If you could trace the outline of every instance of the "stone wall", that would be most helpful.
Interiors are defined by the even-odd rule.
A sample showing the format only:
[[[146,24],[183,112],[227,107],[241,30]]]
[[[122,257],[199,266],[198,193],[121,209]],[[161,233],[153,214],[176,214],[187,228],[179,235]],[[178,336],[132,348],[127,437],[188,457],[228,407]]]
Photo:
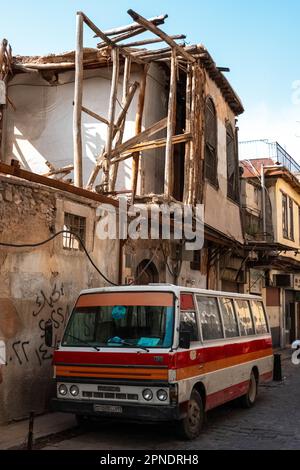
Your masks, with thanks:
[[[83,251],[64,250],[61,236],[51,242],[39,248],[0,248],[0,343],[2,344],[0,362],[0,423],[26,417],[31,410],[42,414],[48,407],[53,385],[51,379],[53,373],[51,365],[52,350],[45,346],[44,331],[46,321],[51,318],[54,326],[56,341],[60,340],[64,327],[79,293],[83,289],[103,286],[105,283],[89,262]],[[118,265],[118,243],[113,241],[101,241],[96,238],[96,212],[97,204],[91,201],[77,198],[71,195],[13,178],[0,177],[0,241],[8,243],[35,243],[46,239],[63,228],[65,211],[86,217],[86,246],[95,263],[110,279],[117,281]]]

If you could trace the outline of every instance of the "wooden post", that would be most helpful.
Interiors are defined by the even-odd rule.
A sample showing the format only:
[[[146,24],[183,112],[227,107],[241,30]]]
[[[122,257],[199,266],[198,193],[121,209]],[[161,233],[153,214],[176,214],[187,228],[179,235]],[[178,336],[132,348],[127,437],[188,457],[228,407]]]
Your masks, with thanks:
[[[136,117],[135,130],[135,134],[138,135],[141,133],[145,103],[145,96],[147,80],[147,77],[149,69],[149,65],[144,66],[141,82],[139,97]],[[132,166],[132,202],[133,204],[136,196],[138,179],[139,168],[140,156],[140,152],[138,152],[133,155]]]
[[[83,18],[81,14],[77,12],[76,41],[75,66],[75,87],[74,104],[73,127],[74,157],[74,182],[76,187],[83,187],[82,155],[82,132],[81,128],[82,122],[82,108],[83,86]]]
[[[174,149],[172,139],[174,135],[176,122],[176,101],[177,79],[177,69],[176,49],[174,48],[172,49],[171,70],[170,83],[169,102],[168,109],[167,132],[166,154],[165,157],[165,184],[164,193],[167,198],[171,197],[173,192],[173,157]]]
[[[186,78],[186,123],[185,132],[191,132],[191,95],[192,81],[191,64],[188,67]],[[191,149],[191,142],[186,142],[185,149],[185,168],[184,191],[184,203],[188,205],[190,198],[189,192],[190,192],[189,182],[191,167],[190,163]]]
[[[118,88],[119,72],[119,50],[115,46],[112,50],[112,60],[113,64],[112,79],[111,92],[110,97],[108,118],[109,124],[108,128],[105,155],[106,153],[103,164],[104,178],[104,188],[106,191],[109,190],[109,184],[110,162],[111,154],[114,135],[115,121],[115,115],[116,109]]]
[[[126,101],[126,102],[117,119],[117,120],[114,131],[114,135],[113,137],[115,138],[118,128],[122,126],[122,123],[126,124],[125,123],[126,115],[128,110],[130,106],[136,91],[138,87],[138,82],[134,82],[130,87]],[[105,154],[105,148],[101,155],[97,158],[97,163],[90,176],[87,184],[87,188],[91,189],[92,188],[94,184],[101,167]]]
[[[124,71],[123,76],[123,84],[122,105],[123,110],[125,108],[129,92],[129,88],[131,69],[131,59],[129,55],[125,59]],[[117,179],[118,173],[119,164],[113,165],[111,181],[110,191],[115,191],[115,187]],[[122,122],[120,130],[118,132],[116,139],[116,146],[118,146],[122,143],[123,139],[126,121],[126,114]]]

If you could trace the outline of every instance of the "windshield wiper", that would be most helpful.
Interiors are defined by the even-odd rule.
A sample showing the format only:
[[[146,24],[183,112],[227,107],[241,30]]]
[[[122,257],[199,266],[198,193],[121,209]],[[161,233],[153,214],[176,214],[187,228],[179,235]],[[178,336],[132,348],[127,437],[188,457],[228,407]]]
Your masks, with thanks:
[[[149,353],[150,351],[150,350],[143,346],[137,345],[135,345],[119,338],[119,341],[111,342],[111,344],[117,345],[126,346],[133,348],[138,348],[143,350]],[[110,342],[108,342],[109,345]]]
[[[67,334],[66,336],[77,341],[80,341],[81,344],[84,344],[90,347],[95,349],[98,353],[100,350],[100,348],[96,347],[98,346],[93,345],[86,341],[82,339],[77,337],[70,334]]]
[[[134,348],[138,348],[143,350],[149,353],[150,351],[149,349],[143,346],[137,345],[132,344],[128,342],[122,340],[122,345],[129,346]]]

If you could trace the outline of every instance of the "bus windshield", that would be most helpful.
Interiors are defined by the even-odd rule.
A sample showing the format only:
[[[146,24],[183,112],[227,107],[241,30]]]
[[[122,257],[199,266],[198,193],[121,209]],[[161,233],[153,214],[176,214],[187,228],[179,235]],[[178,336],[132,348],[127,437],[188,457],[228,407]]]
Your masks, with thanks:
[[[172,346],[174,317],[174,306],[161,305],[98,305],[92,306],[84,305],[79,303],[75,308],[69,322],[62,342],[62,346],[67,347],[84,347],[88,346],[92,347],[119,348],[169,348]],[[113,303],[111,301],[102,303]],[[101,296],[98,296],[101,302]]]

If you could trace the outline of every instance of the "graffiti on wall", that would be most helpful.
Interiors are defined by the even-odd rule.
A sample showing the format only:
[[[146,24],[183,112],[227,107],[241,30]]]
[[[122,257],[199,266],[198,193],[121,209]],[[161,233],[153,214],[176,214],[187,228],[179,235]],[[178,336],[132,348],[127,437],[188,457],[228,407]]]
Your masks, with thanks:
[[[70,314],[70,307],[66,300],[64,283],[55,283],[53,287],[47,292],[43,290],[38,291],[36,295],[30,321],[32,328],[30,332],[26,328],[27,336],[15,335],[13,340],[9,341],[6,345],[6,354],[5,365],[14,364],[21,366],[25,365],[29,363],[42,367],[43,364],[52,360],[53,355],[52,350],[45,345],[45,325],[50,318],[52,321],[55,333],[54,337],[56,345],[61,338],[61,335]],[[1,373],[0,375],[0,383],[1,381]]]

